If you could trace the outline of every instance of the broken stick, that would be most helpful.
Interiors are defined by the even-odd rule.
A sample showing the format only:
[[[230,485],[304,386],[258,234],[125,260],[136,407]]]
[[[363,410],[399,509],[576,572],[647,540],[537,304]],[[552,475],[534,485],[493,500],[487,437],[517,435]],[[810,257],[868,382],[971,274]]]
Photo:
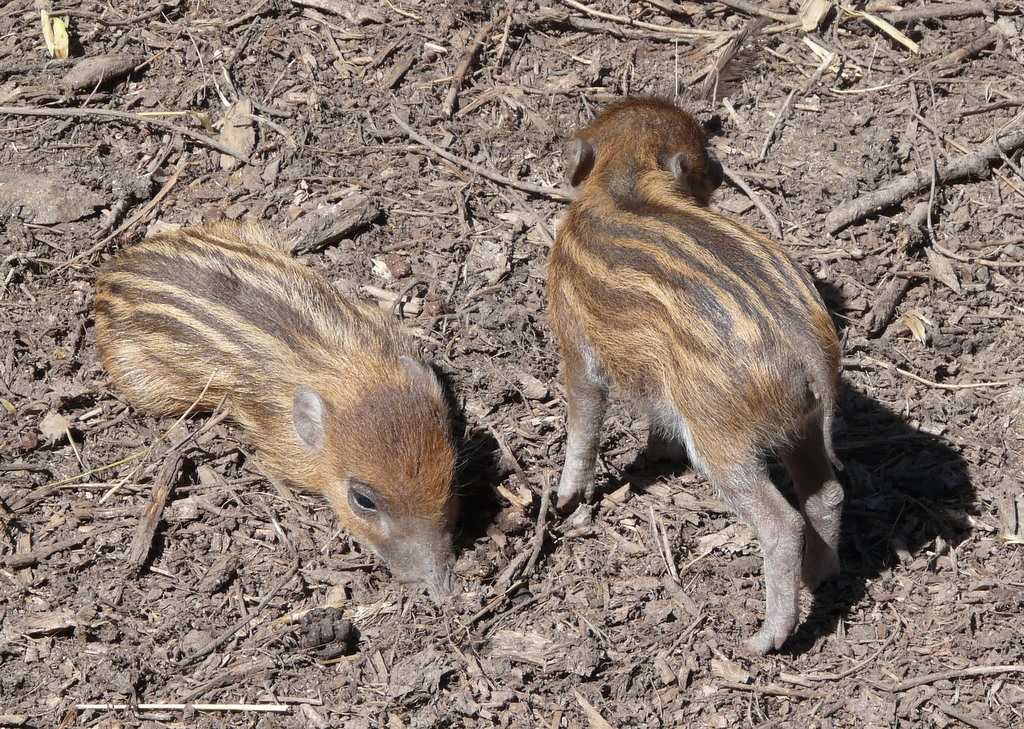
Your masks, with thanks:
[[[106,109],[53,108],[31,107],[12,107],[2,106],[0,110],[0,114],[64,118],[88,118],[115,119],[138,125],[155,127],[176,133],[229,156],[234,157],[247,164],[252,164],[250,158],[203,134],[159,119],[122,111]]]
[[[869,337],[875,337],[882,333],[894,319],[899,304],[910,287],[912,282],[909,278],[894,278],[884,289],[863,319],[864,326],[867,331]]]
[[[452,78],[452,84],[446,97],[443,109],[444,118],[450,118],[454,112],[459,91],[474,60],[483,46],[486,39],[496,25],[502,22],[511,14],[509,10],[488,21],[478,32],[469,45]]]
[[[409,138],[425,147],[439,157],[493,181],[531,194],[559,201],[567,201],[572,200],[567,194],[558,189],[512,179],[462,158],[443,149],[416,131],[393,111],[391,115],[395,122]]]
[[[896,204],[932,185],[933,173],[931,167],[927,166],[915,170],[895,180],[886,186],[866,194],[838,207],[824,219],[827,232],[835,233],[845,227]],[[967,154],[949,163],[937,167],[934,175],[937,182],[944,183],[972,175],[981,176],[987,171],[991,162],[1000,159],[1003,154],[1009,155],[1024,145],[1024,128],[1019,128],[1005,134]]]
[[[141,569],[152,547],[153,539],[168,497],[179,476],[184,455],[178,450],[169,452],[161,469],[145,512],[137,527],[130,551],[125,561],[130,571],[136,572]]]

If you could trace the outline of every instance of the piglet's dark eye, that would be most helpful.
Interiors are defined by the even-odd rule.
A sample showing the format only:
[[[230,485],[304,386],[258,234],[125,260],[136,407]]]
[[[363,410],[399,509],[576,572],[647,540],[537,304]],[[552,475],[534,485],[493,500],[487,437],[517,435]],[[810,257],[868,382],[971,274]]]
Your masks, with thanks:
[[[349,501],[354,510],[359,513],[370,514],[376,514],[378,509],[372,489],[362,484],[352,483],[349,489]]]

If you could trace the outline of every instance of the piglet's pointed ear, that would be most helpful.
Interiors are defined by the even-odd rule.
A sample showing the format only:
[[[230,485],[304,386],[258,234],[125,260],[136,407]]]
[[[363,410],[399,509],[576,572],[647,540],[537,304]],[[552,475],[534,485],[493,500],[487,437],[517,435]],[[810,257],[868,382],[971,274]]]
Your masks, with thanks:
[[[693,168],[693,162],[689,156],[683,152],[677,152],[669,161],[668,170],[675,178],[679,183],[687,183],[689,175]]]
[[[587,139],[574,139],[569,149],[567,173],[571,184],[574,188],[579,186],[592,170],[594,164],[595,154],[593,144]]]
[[[400,363],[407,374],[412,384],[428,392],[433,392],[439,395],[442,393],[442,387],[433,369],[425,364],[405,355],[399,358]]]
[[[300,437],[307,445],[317,451],[323,450],[325,438],[324,429],[326,406],[323,400],[317,392],[308,386],[301,386],[296,388],[293,394],[293,418],[294,426]]]

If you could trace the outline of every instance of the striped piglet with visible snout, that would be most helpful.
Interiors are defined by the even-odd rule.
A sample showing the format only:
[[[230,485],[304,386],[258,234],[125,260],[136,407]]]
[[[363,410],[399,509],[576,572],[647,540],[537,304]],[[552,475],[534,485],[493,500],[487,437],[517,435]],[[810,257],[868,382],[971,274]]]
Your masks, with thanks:
[[[283,252],[283,246],[269,231],[254,226],[217,226],[164,233],[118,253],[97,277],[96,332],[102,361],[114,382],[130,402],[158,414],[180,414],[190,407],[211,411],[223,400],[229,415],[243,427],[269,470],[300,488],[323,494],[352,536],[377,554],[401,581],[424,583],[435,602],[451,593],[452,532],[458,505],[452,486],[456,459],[445,398],[433,371],[414,357],[414,349],[395,321],[372,306],[348,302],[328,281]]]

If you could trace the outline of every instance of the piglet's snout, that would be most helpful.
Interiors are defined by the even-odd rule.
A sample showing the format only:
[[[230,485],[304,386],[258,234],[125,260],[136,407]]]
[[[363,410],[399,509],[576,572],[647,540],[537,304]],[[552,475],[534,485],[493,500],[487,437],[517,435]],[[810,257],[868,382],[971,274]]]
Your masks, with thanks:
[[[436,605],[446,603],[452,595],[455,580],[452,570],[453,559],[450,538],[443,534],[429,534],[418,538],[414,537],[396,541],[386,553],[385,557],[397,579],[410,586],[425,587],[430,598]]]

